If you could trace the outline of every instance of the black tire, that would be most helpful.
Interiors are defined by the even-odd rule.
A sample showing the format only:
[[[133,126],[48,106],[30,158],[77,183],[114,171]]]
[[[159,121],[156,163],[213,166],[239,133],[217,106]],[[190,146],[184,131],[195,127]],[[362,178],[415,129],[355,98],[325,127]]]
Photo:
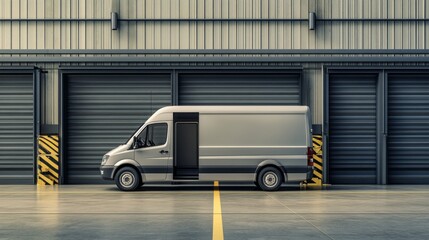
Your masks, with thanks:
[[[266,167],[259,172],[258,177],[258,184],[261,189],[265,191],[275,191],[279,189],[283,181],[283,177],[281,172],[276,168],[272,167]]]
[[[124,167],[120,169],[119,169],[117,173],[115,175],[115,182],[118,188],[123,191],[132,191],[136,189],[142,185],[141,182],[140,175],[137,170],[131,167]]]

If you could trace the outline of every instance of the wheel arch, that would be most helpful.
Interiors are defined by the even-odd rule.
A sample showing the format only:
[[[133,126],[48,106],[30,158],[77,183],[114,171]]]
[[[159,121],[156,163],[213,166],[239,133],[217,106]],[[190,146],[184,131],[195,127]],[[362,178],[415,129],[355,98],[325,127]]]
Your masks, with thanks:
[[[258,164],[258,165],[255,172],[253,180],[256,182],[258,181],[258,176],[261,170],[267,167],[273,167],[279,170],[283,175],[283,181],[281,182],[286,183],[287,181],[287,175],[285,170],[284,169],[284,168],[278,161],[274,160],[265,160]]]
[[[142,175],[141,173],[140,166],[135,160],[129,159],[123,159],[125,160],[121,160],[114,164],[114,168],[112,173],[112,177],[114,180],[115,176],[119,170],[120,169],[126,167],[130,167],[134,169],[139,173],[140,177],[140,181],[143,181]]]

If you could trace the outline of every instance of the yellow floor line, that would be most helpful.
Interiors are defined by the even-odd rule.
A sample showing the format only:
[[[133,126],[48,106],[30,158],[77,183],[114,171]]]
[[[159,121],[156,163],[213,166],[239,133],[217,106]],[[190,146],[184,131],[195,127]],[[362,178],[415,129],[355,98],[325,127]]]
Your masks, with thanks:
[[[221,207],[220,194],[219,187],[219,183],[218,181],[214,181],[214,197],[213,216],[213,240],[223,240],[224,238],[223,229],[222,214]]]

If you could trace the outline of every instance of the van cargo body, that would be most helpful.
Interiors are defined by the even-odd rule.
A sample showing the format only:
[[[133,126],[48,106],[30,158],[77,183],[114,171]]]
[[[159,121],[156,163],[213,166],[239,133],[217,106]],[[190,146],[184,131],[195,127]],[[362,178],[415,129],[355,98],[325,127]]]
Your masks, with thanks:
[[[146,182],[173,181],[227,181],[254,182],[264,190],[277,190],[282,183],[297,183],[312,178],[311,123],[308,107],[304,106],[173,106],[160,109],[149,118],[124,145],[119,146],[102,157],[101,174],[104,179],[114,179],[121,190],[132,190]]]

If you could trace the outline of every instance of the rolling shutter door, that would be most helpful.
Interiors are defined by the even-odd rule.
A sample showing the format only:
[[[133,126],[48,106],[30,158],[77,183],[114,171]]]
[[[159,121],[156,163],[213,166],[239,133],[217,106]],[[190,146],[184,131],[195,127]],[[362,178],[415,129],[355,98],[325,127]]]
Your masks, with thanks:
[[[420,183],[429,184],[429,159],[428,155],[429,143],[429,75],[407,74],[398,74],[394,75],[389,75],[388,82],[388,142],[387,146],[388,158],[388,183],[397,184],[418,184]]]
[[[33,184],[33,168],[34,162],[33,153],[34,149],[33,120],[33,75],[0,75],[0,184],[16,184],[20,183],[29,184]]]
[[[182,105],[301,105],[300,73],[290,74],[267,73],[261,74],[254,73],[250,74],[238,73],[236,74],[183,74],[179,75],[179,104]]]
[[[329,182],[335,184],[376,184],[376,162],[377,158],[376,151],[376,87],[378,75],[352,74],[331,74],[329,80],[329,154]]]
[[[140,126],[158,109],[171,104],[171,98],[170,75],[166,74],[140,75],[110,75],[70,75],[66,77],[67,92],[66,109],[66,168],[67,183],[89,183],[106,182],[101,180],[99,169],[102,156],[111,149],[127,141],[133,132]]]

